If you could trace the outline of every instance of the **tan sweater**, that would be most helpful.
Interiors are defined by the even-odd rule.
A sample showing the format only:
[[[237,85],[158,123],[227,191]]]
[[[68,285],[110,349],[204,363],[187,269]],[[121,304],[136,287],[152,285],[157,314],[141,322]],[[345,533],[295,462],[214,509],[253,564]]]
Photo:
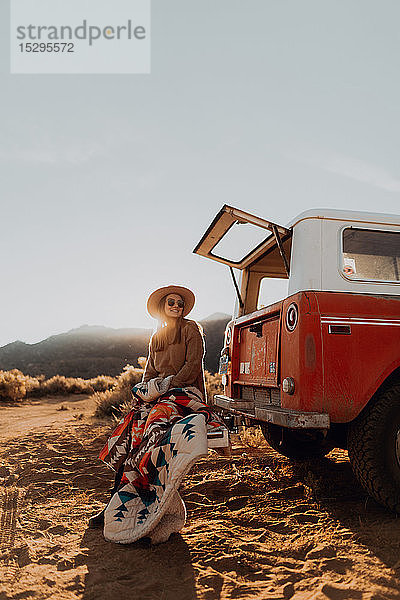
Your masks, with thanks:
[[[164,378],[170,375],[174,375],[170,387],[179,387],[194,386],[200,390],[203,395],[204,401],[206,401],[204,380],[203,361],[205,350],[203,338],[195,321],[183,319],[181,334],[181,343],[172,344],[168,344],[164,350],[156,352],[153,351],[152,338],[150,341],[148,357],[142,381],[145,382],[156,377],[160,376]]]

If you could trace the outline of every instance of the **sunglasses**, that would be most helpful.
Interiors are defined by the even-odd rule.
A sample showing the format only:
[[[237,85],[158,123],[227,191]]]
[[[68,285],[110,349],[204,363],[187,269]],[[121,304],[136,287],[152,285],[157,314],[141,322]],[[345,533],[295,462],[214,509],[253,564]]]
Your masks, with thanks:
[[[184,307],[184,303],[183,300],[179,300],[175,301],[177,300],[170,298],[167,301],[168,306],[170,306],[171,307],[175,305],[175,303],[177,304],[178,308],[182,308]]]

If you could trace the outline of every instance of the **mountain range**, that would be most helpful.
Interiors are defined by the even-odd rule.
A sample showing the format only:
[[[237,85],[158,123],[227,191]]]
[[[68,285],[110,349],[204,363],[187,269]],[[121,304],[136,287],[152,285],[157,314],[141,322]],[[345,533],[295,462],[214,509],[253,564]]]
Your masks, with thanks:
[[[34,344],[29,344],[19,341],[12,342],[0,348],[0,370],[18,369],[25,374],[36,376],[43,374],[47,378],[57,375],[72,377],[90,378],[101,374],[115,376],[119,375],[127,364],[138,366],[138,357],[147,355],[147,349],[152,330],[133,328],[115,329],[99,326],[84,326],[53,336]],[[222,347],[225,328],[231,316],[221,313],[216,313],[200,321],[204,330],[206,345],[205,368],[213,373],[217,372],[220,352]]]

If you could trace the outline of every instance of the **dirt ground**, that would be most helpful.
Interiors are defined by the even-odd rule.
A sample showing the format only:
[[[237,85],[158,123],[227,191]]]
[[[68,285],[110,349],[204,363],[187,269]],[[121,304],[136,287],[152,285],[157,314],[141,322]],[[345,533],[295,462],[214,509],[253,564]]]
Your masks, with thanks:
[[[116,545],[105,541],[101,530],[87,529],[87,520],[90,514],[102,507],[113,479],[111,472],[96,458],[110,430],[110,424],[93,419],[93,400],[80,396],[65,400],[51,399],[0,408],[1,467],[0,475],[0,600],[58,599],[109,600],[117,598],[139,600],[187,600],[248,599],[291,600],[400,599],[400,520],[367,497],[353,479],[346,452],[335,450],[325,459],[307,463],[291,463],[264,444],[257,448],[248,448],[236,434],[232,460],[211,453],[194,467],[181,489],[188,511],[187,523],[181,534],[172,536],[169,542],[153,547],[145,540],[129,545]]]

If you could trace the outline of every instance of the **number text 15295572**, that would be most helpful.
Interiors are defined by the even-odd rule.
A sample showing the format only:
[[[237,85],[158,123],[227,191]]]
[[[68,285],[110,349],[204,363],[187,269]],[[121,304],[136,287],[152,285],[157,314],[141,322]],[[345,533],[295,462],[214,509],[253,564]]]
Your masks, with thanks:
[[[28,42],[19,44],[20,52],[31,52],[35,53],[42,52],[56,52],[54,53],[63,52],[61,53],[70,52],[74,52],[74,43],[70,42],[46,42],[48,43],[40,42],[42,43],[35,42],[33,43]]]

